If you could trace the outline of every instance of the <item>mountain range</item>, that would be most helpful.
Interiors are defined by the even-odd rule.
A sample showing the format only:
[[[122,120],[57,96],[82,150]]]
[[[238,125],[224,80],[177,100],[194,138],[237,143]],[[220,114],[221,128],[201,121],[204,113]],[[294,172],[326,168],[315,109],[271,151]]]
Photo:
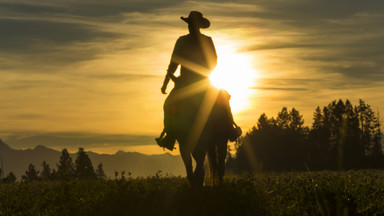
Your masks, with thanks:
[[[121,172],[122,171],[130,172],[132,177],[140,177],[153,176],[159,171],[161,171],[163,175],[168,174],[176,176],[180,175],[185,176],[185,170],[181,157],[172,155],[168,153],[157,155],[148,155],[135,152],[129,152],[119,151],[114,154],[100,154],[92,152],[87,152],[92,162],[94,168],[96,168],[99,163],[103,163],[103,168],[108,178],[114,178],[115,171]],[[10,147],[0,139],[0,166],[6,175],[10,172],[14,173],[18,180],[20,180],[22,175],[25,173],[30,163],[34,165],[37,170],[41,170],[43,161],[49,164],[52,169],[57,169],[57,164],[60,158],[61,152],[41,145],[36,146],[34,149],[19,150],[13,149]],[[75,152],[74,154],[70,154],[74,162],[77,156]]]

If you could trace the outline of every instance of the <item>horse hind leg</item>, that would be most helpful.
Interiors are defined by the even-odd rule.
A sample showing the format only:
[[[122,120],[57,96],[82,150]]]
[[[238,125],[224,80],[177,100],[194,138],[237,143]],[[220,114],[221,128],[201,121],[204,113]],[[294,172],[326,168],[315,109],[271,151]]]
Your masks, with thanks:
[[[217,146],[218,164],[218,178],[219,184],[221,184],[223,183],[223,179],[225,172],[225,162],[227,155],[227,140],[222,140]]]
[[[208,157],[210,169],[211,183],[213,185],[215,185],[219,183],[218,172],[218,159],[217,155],[216,146],[214,146],[210,148],[208,152]]]

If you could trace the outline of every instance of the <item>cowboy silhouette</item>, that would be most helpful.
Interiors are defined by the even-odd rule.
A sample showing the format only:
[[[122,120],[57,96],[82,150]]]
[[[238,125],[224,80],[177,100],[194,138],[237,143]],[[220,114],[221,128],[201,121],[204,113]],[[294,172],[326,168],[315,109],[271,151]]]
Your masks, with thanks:
[[[159,138],[155,138],[159,146],[164,147],[170,150],[174,150],[175,140],[175,127],[179,126],[176,121],[180,122],[175,113],[183,111],[178,104],[182,103],[181,100],[186,100],[176,96],[182,92],[189,88],[190,90],[198,87],[193,85],[198,83],[204,86],[209,86],[209,80],[208,76],[217,65],[217,56],[214,44],[211,37],[205,35],[200,32],[200,28],[208,28],[210,25],[210,21],[203,17],[202,13],[195,11],[191,11],[188,17],[182,17],[180,18],[188,24],[189,34],[179,37],[175,45],[163,84],[161,88],[161,93],[166,94],[166,89],[169,82],[171,80],[175,82],[175,86],[165,101],[164,106],[164,129]],[[180,64],[180,76],[176,77],[174,74]],[[230,114],[233,123],[232,112]],[[229,102],[228,104],[228,110],[230,111]]]

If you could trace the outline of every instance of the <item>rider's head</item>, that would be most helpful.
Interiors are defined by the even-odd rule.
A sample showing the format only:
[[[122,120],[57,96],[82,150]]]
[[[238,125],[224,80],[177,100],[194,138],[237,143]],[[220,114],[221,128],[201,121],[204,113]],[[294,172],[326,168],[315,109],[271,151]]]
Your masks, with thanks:
[[[210,23],[208,19],[204,18],[201,12],[195,11],[191,11],[188,17],[187,18],[183,17],[180,18],[187,23],[188,23],[188,27],[190,32],[193,33],[199,32],[200,28],[208,28],[210,25]]]

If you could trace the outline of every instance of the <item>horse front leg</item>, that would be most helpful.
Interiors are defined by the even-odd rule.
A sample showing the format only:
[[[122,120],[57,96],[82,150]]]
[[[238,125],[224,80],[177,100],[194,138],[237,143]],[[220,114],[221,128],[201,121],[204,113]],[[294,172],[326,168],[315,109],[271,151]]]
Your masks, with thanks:
[[[193,185],[194,181],[194,179],[192,163],[191,153],[188,151],[186,151],[185,147],[182,146],[184,145],[179,145],[180,153],[184,163],[186,170],[187,178],[191,185]]]
[[[207,152],[199,152],[198,154],[194,154],[194,156],[196,163],[195,172],[194,170],[195,186],[197,186],[202,187],[203,185],[205,174],[204,164],[206,153]]]

